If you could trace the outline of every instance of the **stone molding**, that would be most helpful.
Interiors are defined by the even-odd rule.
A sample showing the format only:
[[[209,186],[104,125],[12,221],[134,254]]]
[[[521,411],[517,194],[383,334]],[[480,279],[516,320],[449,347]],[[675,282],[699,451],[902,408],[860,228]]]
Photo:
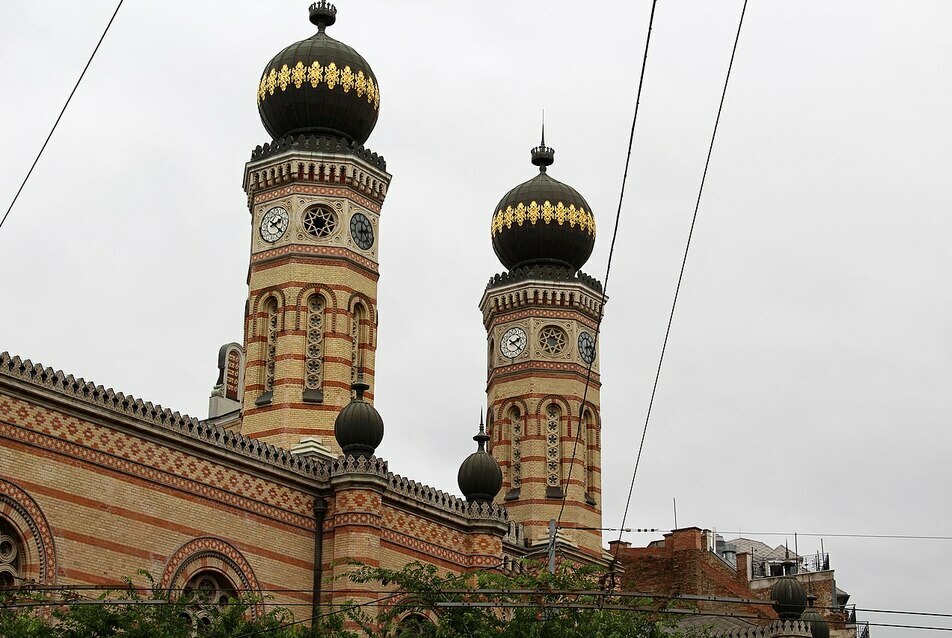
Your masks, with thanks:
[[[172,433],[248,459],[286,470],[295,474],[320,481],[328,481],[329,473],[325,464],[293,454],[289,451],[200,420],[113,390],[63,373],[4,352],[0,356],[0,377],[8,377],[119,415],[131,418],[152,428]]]
[[[237,581],[237,590],[260,596],[261,587],[250,564],[238,549],[224,540],[214,537],[200,537],[187,542],[176,550],[168,560],[160,581],[160,588],[167,590],[184,586],[194,573],[213,566],[214,561],[220,563],[219,567],[231,581]],[[263,612],[263,605],[260,601],[252,605],[252,614],[257,617]]]
[[[14,483],[0,477],[0,507],[5,506],[9,508],[11,514],[15,514],[19,520],[13,522],[27,525],[32,537],[22,539],[24,543],[32,543],[37,554],[38,568],[38,582],[42,585],[51,585],[55,583],[57,574],[55,542],[51,528],[45,516],[36,501],[24,490]]]

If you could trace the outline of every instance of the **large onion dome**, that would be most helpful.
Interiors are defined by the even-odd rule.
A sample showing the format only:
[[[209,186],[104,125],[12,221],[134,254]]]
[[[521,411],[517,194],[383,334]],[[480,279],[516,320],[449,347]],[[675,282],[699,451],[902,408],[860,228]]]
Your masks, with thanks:
[[[382,418],[377,410],[369,403],[363,399],[363,394],[370,386],[359,380],[351,386],[355,394],[350,403],[343,408],[336,418],[334,427],[335,437],[345,455],[362,456],[372,456],[382,440],[384,432],[384,426]]]
[[[274,139],[292,135],[328,135],[342,137],[362,145],[370,135],[377,121],[379,106],[379,88],[376,77],[365,59],[351,47],[328,36],[324,30],[336,22],[336,8],[324,0],[310,6],[310,20],[319,30],[314,36],[291,45],[280,52],[265,67],[258,87],[257,100],[260,117],[264,126]]]
[[[771,597],[773,601],[773,608],[780,618],[794,620],[799,619],[807,605],[806,593],[799,581],[793,576],[781,576],[771,589]]]
[[[478,449],[464,460],[460,467],[458,474],[458,486],[468,502],[491,502],[502,487],[502,472],[496,460],[486,451],[485,446],[489,439],[485,432],[484,425],[480,423],[479,433],[472,438],[478,443]]]
[[[491,230],[494,252],[507,269],[537,264],[552,264],[578,271],[585,263],[593,251],[596,229],[592,211],[585,199],[573,188],[550,177],[546,170],[554,161],[554,149],[546,146],[543,131],[542,143],[531,151],[531,162],[539,168],[539,174],[509,191],[500,201],[493,216]]]
[[[819,613],[814,606],[815,596],[811,595],[807,597],[808,603],[808,607],[803,613],[800,619],[807,624],[812,634],[813,638],[829,638],[830,632],[828,624]]]

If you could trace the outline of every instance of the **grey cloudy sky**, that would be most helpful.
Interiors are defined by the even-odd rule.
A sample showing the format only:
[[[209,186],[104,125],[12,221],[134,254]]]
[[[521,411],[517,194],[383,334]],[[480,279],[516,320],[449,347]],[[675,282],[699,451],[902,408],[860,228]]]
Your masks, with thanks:
[[[750,1],[629,518],[628,526],[671,528],[673,498],[678,498],[678,523],[733,531],[822,533],[949,535],[952,530],[949,414],[952,367],[950,218],[952,2],[925,1]],[[311,34],[304,0],[184,2],[127,1],[26,189],[0,234],[0,348],[202,418],[221,343],[240,339],[251,226],[240,179],[251,149],[268,140],[256,114],[255,93],[261,69],[279,48]],[[396,472],[455,493],[457,464],[469,453],[485,388],[485,337],[477,304],[488,278],[501,269],[489,244],[490,215],[506,190],[533,175],[527,152],[538,140],[540,109],[546,109],[547,140],[557,151],[551,174],[583,192],[599,220],[599,240],[585,271],[603,279],[650,2],[515,2],[503,3],[342,1],[332,34],[364,54],[381,82],[381,117],[367,146],[385,155],[394,178],[381,220],[380,325],[376,401],[388,428],[379,452]],[[658,9],[602,336],[604,523],[618,527],[741,1],[661,0]],[[58,2],[6,2],[0,28],[0,199],[6,208],[115,5],[112,1]],[[828,538],[824,540],[841,585],[865,608],[946,611],[952,542]],[[819,549],[819,538],[799,537],[803,554]],[[861,615],[872,622],[908,622],[910,618]],[[658,535],[632,533],[627,539],[642,545]],[[903,631],[874,627],[875,636],[899,636]]]

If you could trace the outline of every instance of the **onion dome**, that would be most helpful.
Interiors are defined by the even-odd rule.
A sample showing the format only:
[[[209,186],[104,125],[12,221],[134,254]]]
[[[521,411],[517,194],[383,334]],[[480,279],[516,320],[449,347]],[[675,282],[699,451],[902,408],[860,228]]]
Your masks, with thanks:
[[[773,601],[773,608],[780,618],[795,620],[800,618],[807,604],[806,593],[799,581],[793,576],[781,576],[771,589],[771,597]]]
[[[479,433],[472,438],[478,443],[478,449],[464,460],[460,467],[458,474],[458,486],[468,502],[491,502],[502,487],[502,472],[496,460],[486,451],[485,446],[490,437],[486,435],[484,426],[481,418]]]
[[[494,251],[504,266],[510,270],[523,266],[539,264],[552,264],[578,271],[590,257],[594,246],[596,230],[594,217],[588,202],[573,188],[547,175],[547,167],[554,163],[554,149],[545,145],[543,128],[542,144],[531,150],[531,163],[539,167],[539,174],[509,191],[500,201],[493,216],[491,230]]]
[[[379,89],[376,77],[365,59],[351,47],[328,36],[324,30],[336,21],[336,8],[324,0],[310,5],[310,21],[318,27],[317,34],[287,47],[276,55],[265,67],[258,87],[257,100],[259,113],[264,126],[274,139],[292,135],[318,135],[342,137],[362,145],[370,135],[377,121],[379,106]]]
[[[808,606],[801,616],[801,621],[805,622],[810,630],[813,638],[829,638],[830,632],[828,624],[814,607],[815,596],[811,595],[807,597],[808,602]]]
[[[384,432],[384,426],[382,418],[377,410],[369,403],[363,400],[363,393],[370,387],[360,379],[351,386],[355,394],[350,403],[343,408],[336,418],[334,427],[335,437],[345,455],[362,456],[372,456],[382,440]]]

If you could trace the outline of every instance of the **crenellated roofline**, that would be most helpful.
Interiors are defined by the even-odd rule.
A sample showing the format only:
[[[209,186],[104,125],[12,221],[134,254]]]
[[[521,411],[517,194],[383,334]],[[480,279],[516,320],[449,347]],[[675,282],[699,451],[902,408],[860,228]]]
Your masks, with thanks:
[[[3,351],[0,355],[0,392],[6,386],[16,385],[35,389],[38,394],[59,397],[67,404],[78,404],[94,412],[104,412],[126,421],[131,420],[149,430],[187,442],[200,445],[207,450],[224,452],[269,468],[283,470],[312,481],[314,492],[326,492],[332,480],[361,475],[376,477],[386,488],[387,492],[406,498],[428,511],[451,516],[458,523],[485,521],[507,527],[506,539],[513,542],[522,538],[521,528],[511,526],[508,512],[503,506],[485,503],[469,503],[465,499],[390,472],[384,459],[346,456],[327,462],[310,457],[292,454],[289,450],[223,428],[219,426],[96,384]]]

